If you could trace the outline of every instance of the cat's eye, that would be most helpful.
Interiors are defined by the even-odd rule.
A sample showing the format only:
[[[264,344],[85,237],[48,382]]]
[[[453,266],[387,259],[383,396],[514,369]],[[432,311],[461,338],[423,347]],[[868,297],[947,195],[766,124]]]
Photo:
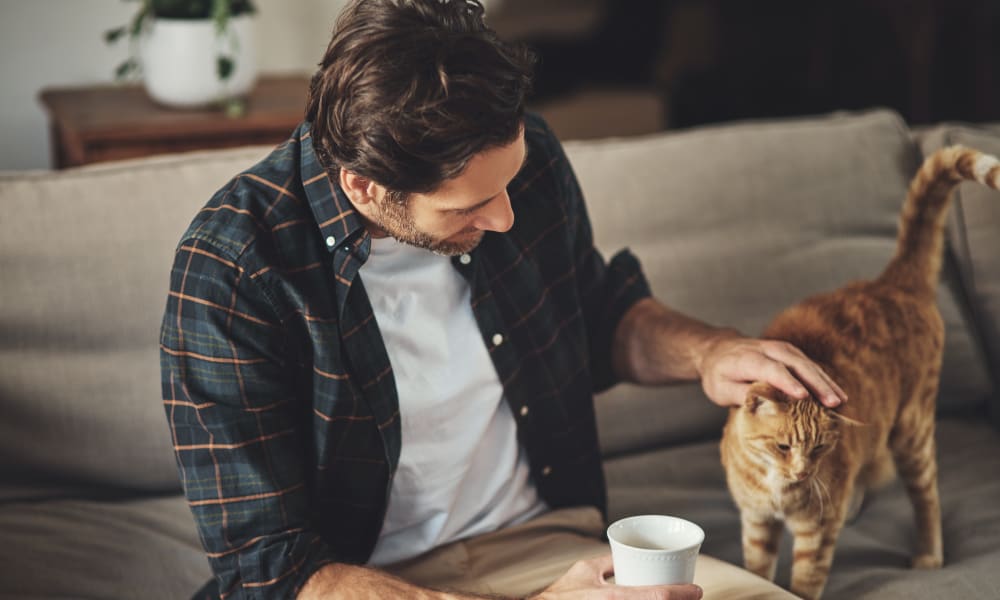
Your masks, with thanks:
[[[817,454],[821,452],[825,449],[825,445],[823,444],[817,444],[812,450],[813,454]]]
[[[790,446],[786,444],[777,444],[777,446],[778,450],[782,452],[786,452],[790,450]]]

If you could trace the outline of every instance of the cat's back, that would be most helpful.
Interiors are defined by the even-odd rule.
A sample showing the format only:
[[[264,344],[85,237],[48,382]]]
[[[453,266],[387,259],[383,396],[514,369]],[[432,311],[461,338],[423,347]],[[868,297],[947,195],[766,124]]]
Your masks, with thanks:
[[[934,339],[943,335],[943,323],[933,298],[929,298],[898,289],[878,281],[859,281],[833,291],[812,296],[786,309],[775,318],[765,331],[764,336],[773,339],[781,339],[795,344],[815,361],[828,362],[831,357],[865,348],[887,352],[902,343],[910,343],[917,339]]]
[[[764,337],[783,340],[793,344],[826,370],[857,402],[848,402],[846,409],[855,419],[883,421],[911,392],[910,387],[923,379],[925,373],[939,369],[944,336],[944,325],[933,299],[903,291],[878,281],[863,281],[850,284],[835,291],[810,297],[782,312],[765,331]],[[880,399],[873,405],[868,399]]]

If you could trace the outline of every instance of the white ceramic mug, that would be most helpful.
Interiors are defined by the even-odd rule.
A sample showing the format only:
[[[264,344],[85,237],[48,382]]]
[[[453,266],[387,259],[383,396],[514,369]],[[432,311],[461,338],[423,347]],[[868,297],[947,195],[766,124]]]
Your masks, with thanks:
[[[622,519],[610,525],[607,532],[611,547],[616,584],[632,586],[670,584],[686,584],[693,583],[696,559],[704,538],[704,531],[696,524],[677,517],[662,515],[641,515]]]

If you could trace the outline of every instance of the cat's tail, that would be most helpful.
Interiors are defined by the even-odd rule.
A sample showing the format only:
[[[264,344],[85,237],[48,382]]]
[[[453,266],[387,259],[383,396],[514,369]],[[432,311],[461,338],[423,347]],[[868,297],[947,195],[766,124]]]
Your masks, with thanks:
[[[973,180],[995,189],[1000,189],[1000,160],[993,156],[960,146],[950,146],[937,151],[925,160],[911,183],[901,214],[896,253],[879,279],[894,285],[917,292],[934,293],[937,287],[942,259],[947,211],[954,188],[964,181]]]

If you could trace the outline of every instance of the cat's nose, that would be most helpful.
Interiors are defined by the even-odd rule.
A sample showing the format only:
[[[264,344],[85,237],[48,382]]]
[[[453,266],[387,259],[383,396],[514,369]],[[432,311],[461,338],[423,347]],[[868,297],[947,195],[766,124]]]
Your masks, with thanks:
[[[807,478],[808,476],[808,472],[806,471],[800,471],[800,472],[793,474],[796,479],[796,480],[801,481]]]

